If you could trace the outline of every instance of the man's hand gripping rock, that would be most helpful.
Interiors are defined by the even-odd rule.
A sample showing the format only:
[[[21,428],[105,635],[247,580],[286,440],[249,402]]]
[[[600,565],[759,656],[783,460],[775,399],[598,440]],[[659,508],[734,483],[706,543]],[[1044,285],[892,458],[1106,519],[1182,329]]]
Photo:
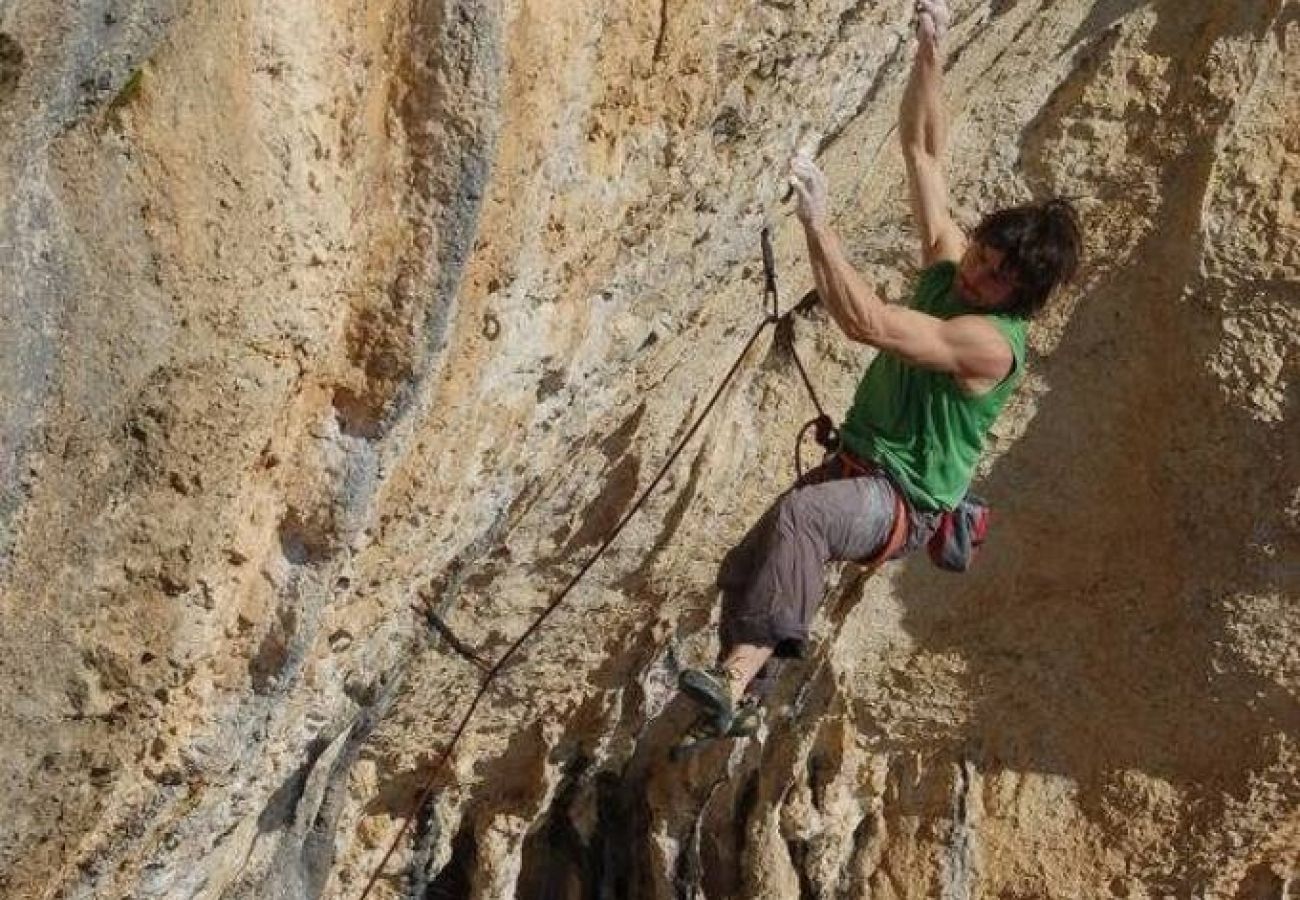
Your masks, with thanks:
[[[941,55],[941,47],[951,21],[951,14],[947,0],[917,0],[915,8],[917,16],[916,32],[921,51],[937,58]]]
[[[828,183],[825,176],[813,161],[808,151],[802,150],[791,160],[789,183],[795,194],[796,202],[796,215],[805,226],[811,228],[826,225],[828,213]]]

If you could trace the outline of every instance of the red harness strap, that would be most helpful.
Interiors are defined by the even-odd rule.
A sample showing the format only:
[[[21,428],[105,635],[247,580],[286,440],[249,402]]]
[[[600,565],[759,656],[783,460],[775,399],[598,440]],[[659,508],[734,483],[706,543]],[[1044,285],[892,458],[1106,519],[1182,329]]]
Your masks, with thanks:
[[[887,478],[894,500],[894,515],[889,534],[883,545],[872,557],[858,561],[860,565],[870,568],[876,568],[891,558],[907,543],[910,527],[907,505],[901,493],[892,480]],[[842,448],[835,454],[845,475],[871,475],[884,472],[883,468],[876,463],[862,460]]]

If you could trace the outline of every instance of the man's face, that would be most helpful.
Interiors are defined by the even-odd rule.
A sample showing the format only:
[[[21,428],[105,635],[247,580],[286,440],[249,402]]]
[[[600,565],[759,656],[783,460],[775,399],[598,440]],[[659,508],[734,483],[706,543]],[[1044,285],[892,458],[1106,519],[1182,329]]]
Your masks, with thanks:
[[[978,241],[971,241],[960,263],[956,281],[956,286],[961,300],[968,306],[983,309],[996,309],[1002,307],[1012,298],[1018,287],[1014,270],[1009,267],[1003,268],[1004,254],[1001,250],[989,247]]]

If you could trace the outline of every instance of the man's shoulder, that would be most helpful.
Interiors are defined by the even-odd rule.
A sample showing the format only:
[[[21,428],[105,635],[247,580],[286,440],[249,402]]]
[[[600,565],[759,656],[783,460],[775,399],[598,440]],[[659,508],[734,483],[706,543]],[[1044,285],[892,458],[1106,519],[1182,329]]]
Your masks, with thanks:
[[[947,258],[939,258],[922,267],[918,274],[918,281],[935,278],[943,278],[950,279],[954,277],[959,266],[958,261]]]
[[[965,393],[979,395],[990,389],[1015,373],[1021,364],[1023,344],[1000,328],[995,316],[987,314],[965,313],[948,320],[944,326],[947,337],[961,361],[957,371],[952,377]]]
[[[1023,316],[1000,313],[989,313],[982,316],[1004,337],[1011,346],[1017,358],[1022,359],[1025,350],[1029,321]]]
[[[948,297],[958,269],[957,263],[947,259],[940,259],[923,268],[917,275],[912,293],[912,306],[923,311],[939,311],[935,307]]]

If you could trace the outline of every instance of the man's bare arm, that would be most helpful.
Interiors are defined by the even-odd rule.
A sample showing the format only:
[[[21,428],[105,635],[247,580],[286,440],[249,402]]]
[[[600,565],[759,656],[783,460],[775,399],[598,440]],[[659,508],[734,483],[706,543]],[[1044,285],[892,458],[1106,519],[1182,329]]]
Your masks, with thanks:
[[[819,296],[831,316],[847,337],[897,355],[911,364],[952,374],[964,389],[977,392],[996,383],[1010,370],[1012,359],[1008,341],[982,316],[959,316],[945,321],[907,308],[885,303],[852,266],[828,220],[828,187],[826,178],[806,154],[799,154],[791,163],[791,183],[797,198],[797,214],[804,227],[810,259]]]
[[[945,167],[948,144],[948,121],[943,102],[942,42],[950,16],[946,0],[918,0],[918,48],[900,110],[899,134],[906,166],[913,212],[921,235],[923,265],[928,266],[939,260],[959,260],[965,248],[965,237],[951,217]]]
[[[943,320],[905,307],[884,302],[850,264],[834,231],[822,223],[804,227],[814,272],[820,271],[817,290],[833,319],[850,339],[879,348],[915,365],[952,374],[963,388],[976,393],[999,382],[1012,367],[1011,348],[1000,332],[983,316],[969,315]]]

